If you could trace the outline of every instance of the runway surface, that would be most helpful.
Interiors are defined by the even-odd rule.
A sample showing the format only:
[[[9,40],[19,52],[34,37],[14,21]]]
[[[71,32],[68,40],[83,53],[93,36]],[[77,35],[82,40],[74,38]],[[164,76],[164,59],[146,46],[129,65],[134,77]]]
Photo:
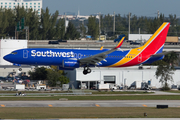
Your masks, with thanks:
[[[178,100],[116,100],[118,101],[112,100],[101,101],[99,100],[90,100],[84,101],[84,100],[82,101],[0,101],[0,107],[156,107],[158,105],[168,105],[168,107],[180,107],[180,101]]]
[[[86,118],[88,119],[81,118],[78,118],[74,119],[32,119],[35,120],[179,120],[179,118]],[[17,119],[0,119],[3,120],[17,120]],[[25,120],[30,120],[28,119],[22,119]],[[21,120],[19,118],[18,120]]]

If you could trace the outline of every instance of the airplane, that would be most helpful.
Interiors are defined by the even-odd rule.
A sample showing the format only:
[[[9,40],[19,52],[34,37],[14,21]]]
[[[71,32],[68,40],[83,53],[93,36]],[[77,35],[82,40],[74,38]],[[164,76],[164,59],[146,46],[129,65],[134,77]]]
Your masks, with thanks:
[[[83,74],[86,75],[91,72],[91,68],[89,67],[126,67],[130,66],[141,65],[147,63],[151,63],[155,61],[163,59],[166,53],[162,53],[167,34],[169,29],[170,23],[166,22],[164,22],[158,29],[143,46],[129,50],[121,51],[118,50],[119,48],[122,44],[120,43],[114,48],[110,49],[98,50],[90,50],[68,49],[62,49],[40,48],[29,48],[16,50],[7,55],[3,57],[5,60],[15,64],[21,64],[38,66],[39,65],[54,65],[59,66],[59,70],[74,70],[75,68],[84,67]]]

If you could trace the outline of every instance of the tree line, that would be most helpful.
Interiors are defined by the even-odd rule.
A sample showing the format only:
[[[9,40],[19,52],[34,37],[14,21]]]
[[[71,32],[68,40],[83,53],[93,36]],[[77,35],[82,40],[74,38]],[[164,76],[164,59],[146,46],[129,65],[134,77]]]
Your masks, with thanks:
[[[163,22],[169,22],[171,23],[171,27],[169,29],[168,36],[180,36],[180,30],[179,19],[177,19],[176,15],[169,15],[169,17],[164,17],[163,13],[162,15],[161,13],[159,18],[155,17],[155,18],[142,17],[138,17],[135,15],[131,16],[130,23],[130,33],[133,34],[139,34],[139,28],[141,34],[153,34],[159,27]],[[119,14],[115,15],[115,32],[113,32],[113,28],[114,16],[108,14],[108,15],[101,16],[101,20],[100,24],[101,28],[101,34],[104,35],[110,36],[110,39],[114,39],[118,36],[116,35],[125,34],[126,36],[126,38],[128,38],[129,20],[129,16],[122,16]],[[97,19],[95,21],[95,16],[94,18],[93,16],[89,18],[87,22],[88,30],[87,34],[89,34],[97,37],[99,34],[99,23]],[[93,18],[93,23],[92,21]]]
[[[65,20],[63,19],[58,19],[59,12],[57,11],[53,14],[50,13],[48,7],[44,10],[42,9],[40,17],[37,12],[32,10],[33,9],[27,9],[27,10],[22,7],[18,7],[14,10],[8,9],[1,9],[0,12],[0,38],[4,37],[14,37],[15,35],[15,26],[17,26],[17,22],[21,20],[21,18],[25,17],[25,26],[29,26],[29,39],[32,40],[55,40],[60,39],[73,40],[78,39],[81,37],[85,37],[85,35],[91,35],[95,40],[100,34],[103,35],[107,35],[107,39],[113,39],[117,37],[117,35],[124,34],[128,37],[128,30],[129,26],[128,15],[121,16],[120,14],[116,14],[115,17],[115,32],[113,32],[113,28],[114,16],[110,15],[111,14],[105,15],[101,15],[100,18],[101,22],[100,23],[100,31],[99,28],[99,20],[95,18],[97,17],[92,16],[87,19],[89,20],[84,20],[83,22],[78,20],[69,20],[69,22],[68,26],[65,31]],[[162,23],[166,21],[171,23],[171,27],[170,27],[168,35],[171,36],[180,36],[180,30],[179,19],[175,16],[177,15],[169,15],[169,17],[163,17],[165,16],[161,13],[159,18],[155,17],[154,18],[146,17],[137,17],[136,15],[132,15],[131,18],[131,30],[130,32],[135,34],[139,33],[139,28],[141,32],[142,33],[149,34],[153,34]],[[21,31],[20,33],[19,31],[19,39],[25,39],[25,31]]]
[[[68,84],[70,82],[68,78],[65,76],[66,74],[64,71],[60,70],[59,71],[57,66],[51,66],[50,68],[40,67],[35,68],[35,70],[33,71],[29,71],[30,79],[33,80],[46,80],[48,81],[48,85],[51,87],[62,87],[63,84]]]
[[[59,14],[59,13],[57,10],[54,14],[50,14],[49,11],[49,9],[47,7],[44,11],[43,8],[40,17],[37,12],[32,10],[33,9],[26,9],[19,7],[18,6],[15,10],[7,9],[2,9],[0,12],[0,38],[4,37],[14,37],[15,35],[15,26],[17,26],[18,21],[21,21],[21,18],[25,17],[25,26],[29,26],[29,39],[32,40],[42,40],[61,39],[76,39],[80,37],[79,34],[76,29],[72,23],[69,23],[69,28],[68,26],[66,34],[65,32],[65,20],[63,19],[57,19]],[[18,37],[19,35],[19,39],[25,39],[25,31],[20,31]]]

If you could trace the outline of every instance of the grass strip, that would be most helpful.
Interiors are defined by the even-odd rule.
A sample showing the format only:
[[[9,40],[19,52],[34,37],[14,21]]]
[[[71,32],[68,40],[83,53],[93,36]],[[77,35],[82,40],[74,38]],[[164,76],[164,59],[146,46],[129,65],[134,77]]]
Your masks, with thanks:
[[[123,95],[119,96],[42,96],[38,97],[34,96],[28,97],[30,96],[24,96],[26,97],[20,96],[21,97],[17,96],[7,97],[6,96],[2,97],[0,97],[0,101],[16,101],[20,100],[27,101],[31,101],[36,100],[36,101],[40,100],[38,101],[45,100],[58,100],[62,98],[65,98],[69,100],[180,100],[180,96],[178,95]]]
[[[147,118],[180,118],[180,108],[170,108],[166,109],[146,108],[129,108],[121,107],[123,108],[117,107],[118,108],[110,107],[106,108],[96,107],[87,107],[89,108],[83,107],[63,108],[58,108],[54,107],[50,108],[46,108],[42,107],[44,108],[0,108],[0,119],[48,119],[67,118],[144,118],[144,113],[147,113]]]
[[[164,92],[176,93],[180,93],[180,90],[168,90],[170,91],[166,91]]]
[[[106,91],[102,91],[100,92],[92,92],[92,94],[153,94],[153,92],[137,91],[112,91],[104,92]]]

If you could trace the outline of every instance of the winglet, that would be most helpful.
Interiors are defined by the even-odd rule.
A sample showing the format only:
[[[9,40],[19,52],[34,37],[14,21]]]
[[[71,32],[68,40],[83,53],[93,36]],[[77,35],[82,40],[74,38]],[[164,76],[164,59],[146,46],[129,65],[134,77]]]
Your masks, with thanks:
[[[123,42],[125,38],[124,36],[120,41],[119,43],[115,48],[115,49],[120,48],[123,43]]]
[[[99,49],[102,50],[103,50],[104,46],[103,46]]]

